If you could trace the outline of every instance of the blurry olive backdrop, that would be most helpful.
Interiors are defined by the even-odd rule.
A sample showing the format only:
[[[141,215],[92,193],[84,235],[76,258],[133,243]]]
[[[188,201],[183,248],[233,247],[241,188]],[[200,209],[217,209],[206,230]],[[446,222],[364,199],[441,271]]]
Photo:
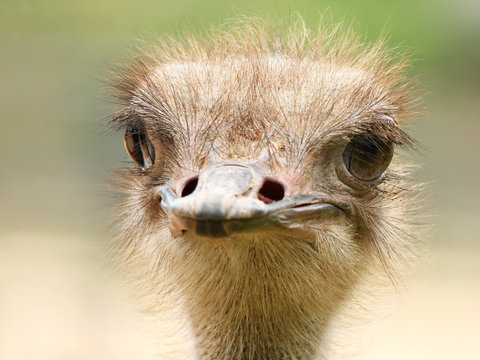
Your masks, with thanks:
[[[123,134],[113,134],[102,127],[106,117],[116,108],[102,80],[117,62],[124,59],[137,38],[151,40],[166,34],[179,33],[185,30],[196,31],[220,24],[240,13],[283,19],[300,14],[310,28],[315,29],[322,15],[334,21],[345,21],[372,42],[387,28],[392,46],[404,46],[416,55],[411,75],[418,75],[424,90],[429,93],[423,104],[427,111],[410,125],[410,130],[425,148],[414,157],[421,163],[419,178],[432,182],[431,204],[427,207],[437,225],[432,235],[429,262],[417,277],[417,281],[399,301],[399,306],[375,333],[372,345],[366,343],[362,359],[480,359],[480,235],[480,158],[480,2],[476,0],[334,1],[304,0],[168,1],[138,0],[134,1],[0,0],[0,359],[151,359],[153,351],[130,323],[130,314],[109,282],[99,279],[106,270],[102,266],[103,250],[114,233],[108,226],[114,212],[110,209],[111,197],[105,187],[111,177],[111,170],[122,166],[127,159],[123,146]]]

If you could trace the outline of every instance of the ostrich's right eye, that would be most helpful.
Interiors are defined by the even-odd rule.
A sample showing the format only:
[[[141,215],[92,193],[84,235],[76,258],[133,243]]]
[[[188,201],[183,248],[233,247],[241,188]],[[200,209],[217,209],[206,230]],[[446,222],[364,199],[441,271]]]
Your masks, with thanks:
[[[149,168],[154,164],[155,160],[155,152],[154,147],[144,130],[140,128],[136,125],[130,125],[127,129],[125,135],[125,146],[127,151],[136,164],[140,166],[143,170],[147,170]]]

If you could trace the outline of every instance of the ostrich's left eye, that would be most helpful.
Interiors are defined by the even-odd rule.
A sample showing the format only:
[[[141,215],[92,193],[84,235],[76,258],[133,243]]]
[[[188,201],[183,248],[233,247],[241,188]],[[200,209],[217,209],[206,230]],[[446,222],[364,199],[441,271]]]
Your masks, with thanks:
[[[393,156],[393,145],[370,133],[355,135],[345,149],[343,156],[345,166],[349,173],[359,180],[366,182],[378,180],[382,177],[389,165]]]
[[[138,165],[145,170],[149,168],[154,164],[155,160],[155,151],[153,145],[147,135],[145,130],[136,125],[131,125],[126,129],[125,138],[125,145],[126,149],[130,156],[135,162]]]

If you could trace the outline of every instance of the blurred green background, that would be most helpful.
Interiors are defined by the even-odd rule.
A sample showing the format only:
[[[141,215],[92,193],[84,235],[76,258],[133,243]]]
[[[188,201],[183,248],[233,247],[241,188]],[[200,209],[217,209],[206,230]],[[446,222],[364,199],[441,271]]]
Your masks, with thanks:
[[[102,79],[120,59],[124,59],[136,38],[149,39],[186,30],[197,31],[244,13],[282,19],[298,13],[314,30],[323,14],[335,21],[345,21],[372,42],[387,28],[392,46],[402,45],[416,54],[411,73],[418,76],[427,95],[424,101],[426,112],[410,125],[410,130],[426,149],[413,157],[422,165],[418,177],[432,184],[431,204],[427,207],[437,225],[428,241],[431,245],[428,262],[417,277],[416,285],[399,301],[398,309],[376,331],[371,346],[366,346],[361,359],[480,359],[480,351],[477,343],[480,333],[480,240],[477,227],[480,222],[480,160],[480,1],[410,0],[391,2],[372,0],[357,1],[259,0],[216,1],[212,0],[136,1],[0,0],[0,11],[0,359],[150,359],[149,344],[130,327],[130,311],[101,278],[103,250],[114,232],[109,229],[111,196],[104,186],[110,179],[111,170],[128,160],[123,148],[123,134],[113,134],[103,128],[104,119],[117,108],[106,92]]]

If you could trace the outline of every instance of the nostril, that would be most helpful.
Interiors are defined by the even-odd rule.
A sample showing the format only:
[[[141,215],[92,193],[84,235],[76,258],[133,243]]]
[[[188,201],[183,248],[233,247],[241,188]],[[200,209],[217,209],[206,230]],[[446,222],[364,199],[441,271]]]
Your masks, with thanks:
[[[271,179],[267,179],[263,184],[258,193],[258,199],[262,201],[267,204],[273,203],[273,202],[282,200],[284,198],[285,192],[283,185],[278,182]]]
[[[195,177],[187,181],[182,191],[181,196],[182,197],[188,196],[194,192],[197,186],[198,182],[198,177]]]

